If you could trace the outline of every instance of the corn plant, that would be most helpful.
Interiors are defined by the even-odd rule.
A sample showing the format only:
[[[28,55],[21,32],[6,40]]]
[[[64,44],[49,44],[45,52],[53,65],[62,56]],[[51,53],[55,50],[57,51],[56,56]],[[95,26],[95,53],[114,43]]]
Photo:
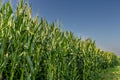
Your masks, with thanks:
[[[32,16],[32,7],[27,3],[22,0],[20,0],[17,6],[16,10],[13,10],[10,0],[6,3],[0,5],[0,79],[15,80],[67,80],[96,80],[97,77],[99,72],[101,72],[107,68],[115,66],[117,63],[117,56],[113,53],[104,51],[96,47],[95,41],[94,41],[90,39],[82,40],[82,38],[79,38],[75,36],[72,32],[66,31],[61,30],[59,25],[53,22],[54,23],[49,23],[43,18],[40,19],[37,15],[34,19]]]

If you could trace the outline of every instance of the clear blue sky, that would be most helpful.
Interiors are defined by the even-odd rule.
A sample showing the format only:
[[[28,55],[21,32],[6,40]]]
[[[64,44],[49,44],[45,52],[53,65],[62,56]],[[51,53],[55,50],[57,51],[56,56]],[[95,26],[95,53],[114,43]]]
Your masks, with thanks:
[[[102,49],[115,52],[115,53],[120,55],[120,0],[28,0],[32,5],[33,9],[33,15],[35,15],[37,14],[41,17],[46,17],[46,19],[50,22],[52,22],[56,20],[56,19],[59,20],[61,24],[61,28],[66,30],[74,32],[74,34],[78,36],[82,36],[84,38],[89,37],[96,41],[97,46]],[[12,0],[14,6],[16,5],[16,1],[18,0]]]

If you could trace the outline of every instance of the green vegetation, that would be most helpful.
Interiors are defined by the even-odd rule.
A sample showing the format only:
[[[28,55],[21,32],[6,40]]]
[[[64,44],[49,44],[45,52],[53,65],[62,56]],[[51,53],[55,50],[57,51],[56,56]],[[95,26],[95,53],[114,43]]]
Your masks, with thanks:
[[[99,72],[99,76],[97,80],[120,80],[120,56],[118,56],[118,64],[115,66],[111,68],[106,69],[106,70],[101,72],[100,74]]]
[[[117,65],[117,57],[114,53],[110,52],[106,52],[101,50],[97,48],[95,42],[90,39],[83,40],[80,38],[74,36],[72,32],[64,31],[62,31],[59,27],[59,25],[54,23],[50,24],[44,19],[39,19],[38,17],[34,18],[31,17],[32,9],[28,4],[23,2],[23,0],[21,0],[18,4],[18,5],[15,11],[13,11],[11,4],[8,2],[0,6],[0,78],[6,79],[9,80],[95,80],[98,76],[98,74],[106,69],[114,66]]]
[[[120,65],[118,66],[116,66],[112,68],[107,69],[106,71],[101,73],[100,76],[101,77],[97,80],[120,80]]]

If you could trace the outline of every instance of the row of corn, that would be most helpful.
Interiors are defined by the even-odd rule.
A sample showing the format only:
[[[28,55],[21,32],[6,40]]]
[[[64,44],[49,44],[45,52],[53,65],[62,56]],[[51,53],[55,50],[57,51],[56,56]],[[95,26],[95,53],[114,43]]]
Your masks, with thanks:
[[[5,3],[0,5],[0,77],[1,79],[14,80],[96,80],[97,77],[100,72],[107,68],[115,66],[117,63],[117,57],[114,53],[108,52],[103,51],[97,48],[95,42],[90,39],[83,40],[80,38],[74,36],[72,32],[64,31],[59,28],[59,24],[55,24],[55,23],[50,24],[44,19],[39,19],[39,17],[32,18],[32,7],[30,6],[22,0],[18,3],[16,10],[13,10],[10,2]]]

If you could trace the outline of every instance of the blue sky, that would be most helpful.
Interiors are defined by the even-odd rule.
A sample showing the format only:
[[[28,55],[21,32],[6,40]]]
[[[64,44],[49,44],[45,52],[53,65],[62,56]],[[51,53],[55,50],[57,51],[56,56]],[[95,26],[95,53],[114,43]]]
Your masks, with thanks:
[[[34,15],[38,14],[40,17],[44,17],[50,22],[52,22],[56,20],[60,21],[62,29],[74,32],[74,34],[78,36],[83,36],[81,37],[85,38],[89,37],[96,41],[97,46],[102,49],[115,52],[115,53],[120,55],[120,42],[119,44],[120,38],[120,0],[26,0],[24,1],[29,1],[30,4],[32,4],[33,10],[33,15]],[[13,6],[18,5],[15,3],[19,0],[12,0],[12,2]]]

